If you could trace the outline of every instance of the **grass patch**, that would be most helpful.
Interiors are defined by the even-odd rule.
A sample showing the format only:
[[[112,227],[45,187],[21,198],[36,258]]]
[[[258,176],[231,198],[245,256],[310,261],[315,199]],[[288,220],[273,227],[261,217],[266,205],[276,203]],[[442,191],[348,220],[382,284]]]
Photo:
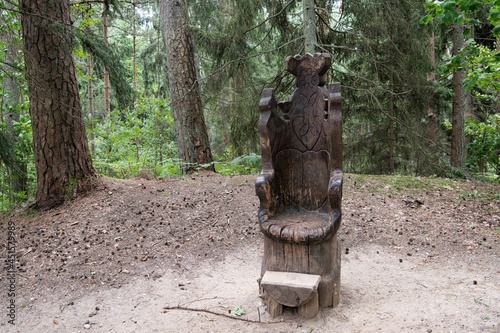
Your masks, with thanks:
[[[369,188],[374,192],[384,192],[388,191],[392,193],[396,192],[412,190],[435,190],[441,188],[452,189],[456,189],[456,182],[452,180],[443,178],[432,178],[408,176],[392,175],[367,175],[349,174],[350,178],[356,183],[355,187],[365,186]]]

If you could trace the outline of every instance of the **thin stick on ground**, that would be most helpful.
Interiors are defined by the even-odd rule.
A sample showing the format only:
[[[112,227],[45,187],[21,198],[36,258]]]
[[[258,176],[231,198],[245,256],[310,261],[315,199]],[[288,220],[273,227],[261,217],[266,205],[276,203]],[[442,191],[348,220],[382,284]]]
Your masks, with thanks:
[[[195,308],[191,308],[179,305],[175,306],[166,306],[162,309],[167,310],[181,310],[199,312],[203,312],[215,315],[224,317],[241,321],[253,323],[270,324],[283,323],[287,321],[269,321],[265,322],[243,318],[238,317],[230,315],[223,313],[217,312],[207,309]]]

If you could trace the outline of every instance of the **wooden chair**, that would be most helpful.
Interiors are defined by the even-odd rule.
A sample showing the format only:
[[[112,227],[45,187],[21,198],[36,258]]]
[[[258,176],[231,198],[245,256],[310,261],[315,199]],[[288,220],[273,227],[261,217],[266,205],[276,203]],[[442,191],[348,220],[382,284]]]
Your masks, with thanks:
[[[293,93],[289,102],[277,103],[271,88],[264,89],[260,102],[260,116],[258,125],[262,158],[262,170],[256,181],[256,192],[260,202],[258,215],[261,229],[265,237],[260,287],[267,303],[268,311],[274,317],[281,314],[283,306],[297,307],[300,317],[309,318],[318,313],[318,304],[323,307],[337,306],[339,300],[340,278],[340,247],[336,234],[341,222],[342,176],[342,129],[340,83],[325,85],[326,73],[332,62],[329,54],[307,54],[303,56],[287,57],[286,70],[295,75],[297,88]]]

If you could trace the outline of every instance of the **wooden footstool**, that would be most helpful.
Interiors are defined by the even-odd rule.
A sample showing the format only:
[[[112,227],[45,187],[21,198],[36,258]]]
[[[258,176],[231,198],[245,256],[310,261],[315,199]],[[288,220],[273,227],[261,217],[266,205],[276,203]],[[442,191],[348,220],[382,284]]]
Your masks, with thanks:
[[[283,306],[294,307],[298,307],[298,313],[301,318],[307,319],[312,318],[317,315],[319,309],[318,286],[321,279],[320,275],[305,274],[299,273],[286,272],[266,271],[260,282],[262,288],[266,293],[268,311],[273,318],[282,314]]]

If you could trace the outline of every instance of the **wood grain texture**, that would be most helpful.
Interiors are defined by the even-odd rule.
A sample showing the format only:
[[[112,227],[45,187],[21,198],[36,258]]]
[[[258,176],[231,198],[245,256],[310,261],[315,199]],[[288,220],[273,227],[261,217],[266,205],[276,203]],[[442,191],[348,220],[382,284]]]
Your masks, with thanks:
[[[324,307],[337,305],[339,301],[340,279],[340,246],[336,234],[341,222],[342,180],[342,125],[340,83],[335,83],[325,86],[327,72],[332,60],[328,54],[307,54],[303,56],[287,57],[286,62],[286,69],[297,77],[296,83],[297,87],[287,102],[277,103],[272,90],[268,88],[263,91],[259,106],[260,110],[259,131],[262,156],[262,171],[256,182],[256,193],[260,200],[259,217],[260,226],[265,238],[261,277],[268,271],[290,272],[320,275],[321,279],[318,287],[318,304]],[[314,316],[317,312],[315,304],[309,304],[301,311],[305,317]],[[268,304],[276,315],[282,311],[272,296],[267,294]],[[291,297],[295,294],[290,292]]]

